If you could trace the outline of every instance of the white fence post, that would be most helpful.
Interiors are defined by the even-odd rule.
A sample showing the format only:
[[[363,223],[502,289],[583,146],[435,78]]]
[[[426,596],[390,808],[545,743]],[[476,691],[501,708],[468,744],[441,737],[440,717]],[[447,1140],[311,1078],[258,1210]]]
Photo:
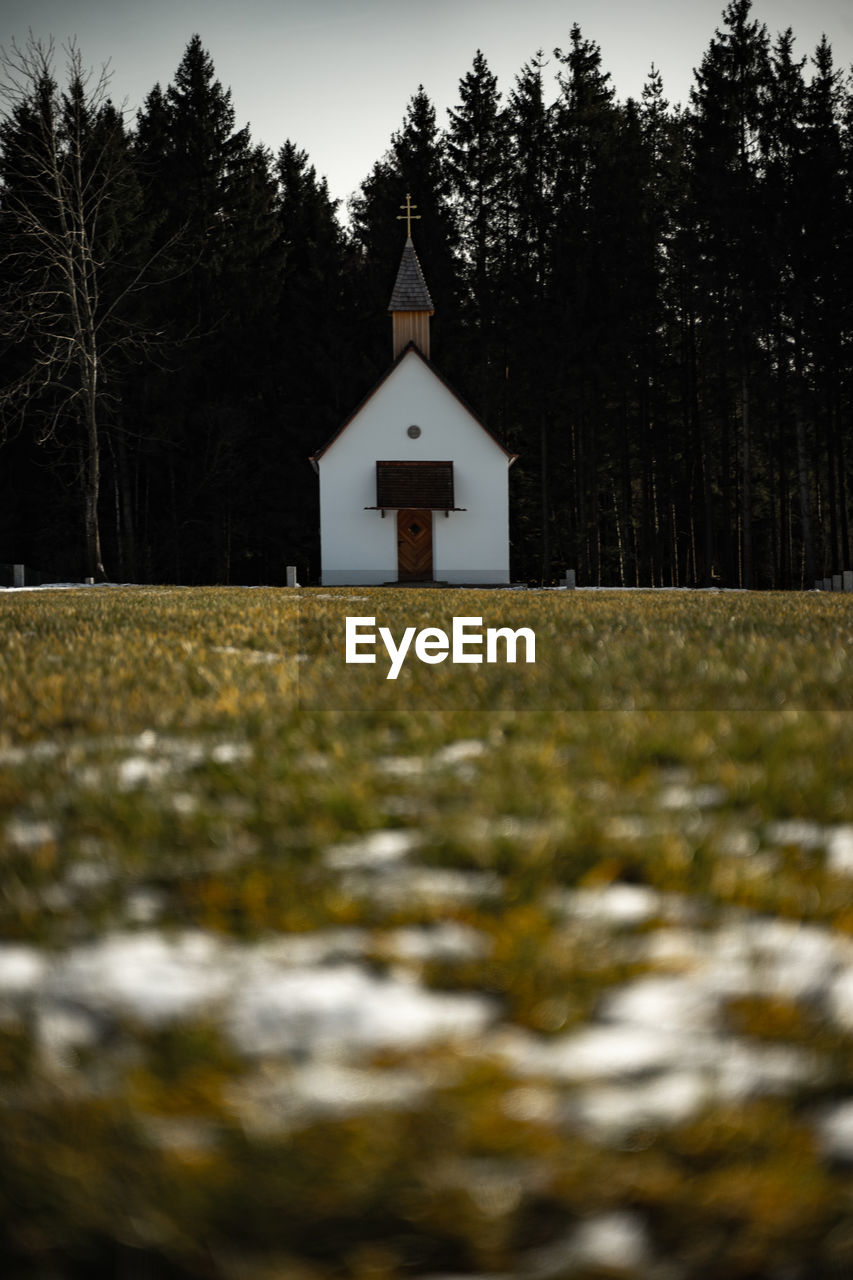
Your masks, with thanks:
[[[296,576],[296,566],[289,565],[286,569],[286,585],[289,587],[295,587],[299,586]]]
[[[16,587],[23,587],[25,584],[25,566],[22,564],[15,564],[13,567],[13,585]]]

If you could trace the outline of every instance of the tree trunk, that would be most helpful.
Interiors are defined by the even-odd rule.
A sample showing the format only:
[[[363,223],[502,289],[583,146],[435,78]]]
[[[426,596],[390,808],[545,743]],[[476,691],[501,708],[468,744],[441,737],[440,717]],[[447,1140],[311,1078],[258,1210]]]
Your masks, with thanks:
[[[805,585],[806,589],[811,589],[815,580],[815,562],[812,538],[809,493],[809,483],[805,441],[805,430],[799,389],[794,398],[794,406],[796,445],[798,488]]]
[[[106,580],[102,557],[98,509],[100,490],[100,453],[94,401],[90,400],[86,407],[85,437],[86,441],[86,448],[84,482],[84,517],[86,576],[98,581]]]
[[[751,488],[751,446],[749,389],[746,371],[743,367],[741,373],[741,516],[742,538],[742,586],[746,589],[752,589],[753,583]]]
[[[549,531],[550,509],[549,497],[547,420],[543,412],[540,427],[540,469],[541,539],[541,579],[542,585],[549,584],[551,577],[551,560]]]

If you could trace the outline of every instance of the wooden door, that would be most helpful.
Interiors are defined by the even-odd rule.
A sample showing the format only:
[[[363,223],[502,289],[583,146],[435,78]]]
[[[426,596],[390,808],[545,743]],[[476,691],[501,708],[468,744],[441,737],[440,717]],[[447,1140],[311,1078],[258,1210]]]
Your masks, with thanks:
[[[432,510],[400,509],[397,515],[398,580],[402,582],[433,581]]]

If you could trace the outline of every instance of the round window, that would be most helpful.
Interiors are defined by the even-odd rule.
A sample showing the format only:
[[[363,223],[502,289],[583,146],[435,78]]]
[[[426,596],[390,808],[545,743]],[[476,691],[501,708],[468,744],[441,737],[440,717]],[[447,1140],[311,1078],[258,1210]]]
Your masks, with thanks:
[[[408,437],[412,439],[416,439],[420,437],[421,433],[421,428],[417,425],[413,425],[408,426],[407,433]]]

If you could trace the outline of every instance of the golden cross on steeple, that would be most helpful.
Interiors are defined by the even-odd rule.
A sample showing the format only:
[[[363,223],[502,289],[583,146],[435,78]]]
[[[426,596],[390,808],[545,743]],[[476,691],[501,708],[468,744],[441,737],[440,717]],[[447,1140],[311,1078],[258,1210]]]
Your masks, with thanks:
[[[421,215],[412,214],[412,209],[419,207],[412,204],[410,194],[406,195],[406,204],[400,206],[404,211],[403,215],[398,215],[397,220],[407,220],[407,237],[411,239],[411,220],[420,220]]]

